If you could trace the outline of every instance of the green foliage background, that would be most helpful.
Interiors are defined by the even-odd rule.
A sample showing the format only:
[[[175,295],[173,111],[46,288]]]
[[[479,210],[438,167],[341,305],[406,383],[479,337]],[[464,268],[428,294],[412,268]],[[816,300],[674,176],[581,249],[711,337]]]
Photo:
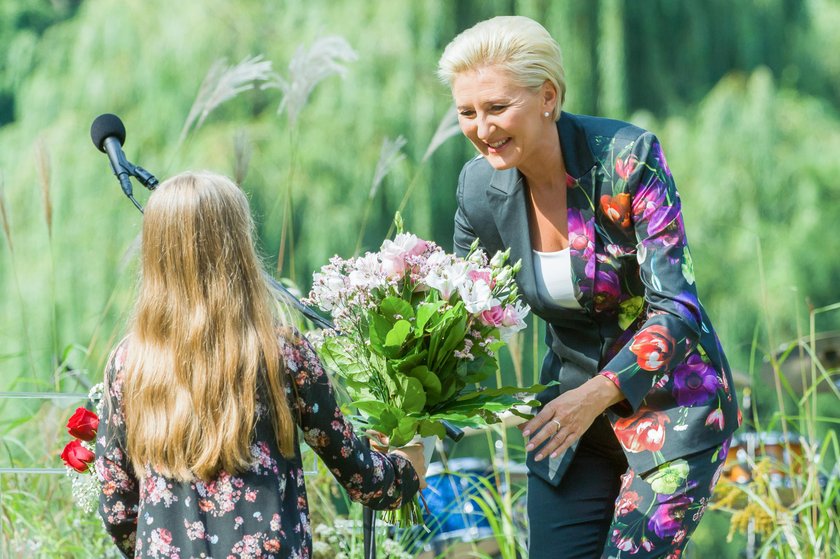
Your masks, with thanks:
[[[605,0],[433,0],[401,1],[257,0],[178,2],[158,0],[4,0],[0,6],[0,185],[4,214],[4,244],[0,253],[0,391],[80,391],[84,385],[74,375],[97,382],[109,348],[122,333],[135,288],[137,240],[141,216],[121,195],[104,158],[87,139],[90,121],[103,111],[119,114],[128,128],[127,156],[162,178],[182,170],[207,168],[242,177],[258,220],[261,247],[270,268],[277,266],[284,192],[292,187],[294,270],[288,256],[280,274],[307,290],[312,273],[334,254],[353,254],[383,138],[406,137],[405,158],[391,172],[374,197],[361,248],[378,247],[410,182],[416,181],[404,216],[409,230],[450,248],[457,172],[474,151],[460,135],[449,140],[423,165],[422,159],[433,133],[452,102],[434,76],[438,56],[457,32],[488,16],[517,13],[539,19],[563,46],[567,70],[567,110],[629,120],[659,134],[681,192],[700,292],[736,369],[757,374],[762,364],[750,361],[752,348],[772,352],[775,343],[798,336],[810,303],[817,307],[838,302],[840,195],[840,57],[840,3],[836,0],[708,0],[701,2]],[[247,91],[219,107],[179,148],[176,141],[205,74],[220,57],[231,63],[262,53],[282,75],[296,49],[326,35],[342,35],[359,55],[344,78],[330,76],[315,89],[295,129],[277,109],[282,95],[275,89]],[[0,466],[55,465],[69,402],[13,401],[0,401],[0,432],[5,450]],[[839,328],[837,313],[825,313],[817,324],[817,332]],[[530,336],[522,353],[526,372],[534,362]],[[4,509],[3,534],[15,533],[13,514]]]

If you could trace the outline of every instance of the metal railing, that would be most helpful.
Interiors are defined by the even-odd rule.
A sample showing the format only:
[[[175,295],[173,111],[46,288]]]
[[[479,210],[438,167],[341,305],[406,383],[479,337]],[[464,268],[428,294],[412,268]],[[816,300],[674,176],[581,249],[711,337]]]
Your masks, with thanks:
[[[88,392],[0,392],[0,400],[5,399],[28,400],[26,399],[55,400],[88,400]],[[64,475],[68,472],[66,467],[54,468],[22,467],[0,467],[0,475],[7,474],[45,474],[52,475],[59,474]],[[317,458],[313,453],[312,465],[308,468],[304,467],[304,475],[312,475],[317,474]]]

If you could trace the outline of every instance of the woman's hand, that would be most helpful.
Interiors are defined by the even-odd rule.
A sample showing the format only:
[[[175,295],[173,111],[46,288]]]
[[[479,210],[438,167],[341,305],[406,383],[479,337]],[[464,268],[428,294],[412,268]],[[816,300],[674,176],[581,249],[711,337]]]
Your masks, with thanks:
[[[524,437],[530,437],[525,450],[530,451],[540,447],[543,442],[547,441],[535,457],[536,462],[549,456],[553,458],[560,455],[582,436],[595,420],[607,407],[624,399],[622,392],[608,379],[599,375],[588,381],[578,388],[567,391],[545,405],[535,417],[520,427]]]

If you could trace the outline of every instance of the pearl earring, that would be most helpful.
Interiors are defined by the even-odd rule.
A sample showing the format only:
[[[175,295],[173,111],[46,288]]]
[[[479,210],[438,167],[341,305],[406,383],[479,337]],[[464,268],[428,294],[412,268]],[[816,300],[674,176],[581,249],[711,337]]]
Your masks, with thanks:
[[[551,114],[547,111],[545,112],[544,113],[544,117],[548,118],[550,115]]]

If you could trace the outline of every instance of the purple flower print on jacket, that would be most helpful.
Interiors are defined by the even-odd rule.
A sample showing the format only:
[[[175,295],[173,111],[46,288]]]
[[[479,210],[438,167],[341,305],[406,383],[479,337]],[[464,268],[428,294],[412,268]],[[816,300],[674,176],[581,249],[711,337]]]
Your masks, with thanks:
[[[694,354],[689,356],[687,360],[673,370],[674,382],[673,394],[679,406],[693,406],[706,403],[714,397],[720,387],[720,382],[714,368],[703,361],[699,354]]]
[[[691,498],[685,495],[674,496],[668,495],[658,495],[657,498],[662,504],[657,508],[655,513],[648,522],[648,529],[656,533],[659,538],[669,538],[674,536],[681,528],[687,511],[692,502]]]
[[[595,252],[595,248],[593,240],[595,238],[594,219],[585,220],[580,209],[570,208],[567,213],[570,250],[572,256],[576,258],[583,259],[586,263],[585,272],[587,277],[593,277],[595,273],[595,260],[593,257]]]
[[[665,155],[659,142],[653,142],[651,149],[655,157],[658,162],[660,167],[668,177],[672,177],[671,171],[667,163]]]
[[[653,176],[647,183],[640,186],[633,199],[632,212],[634,221],[647,221],[647,234],[651,236],[650,242],[666,246],[673,246],[683,242],[684,230],[679,199],[668,200],[668,186],[657,176]]]
[[[648,220],[654,211],[665,205],[667,186],[656,176],[652,176],[648,183],[640,186],[632,200],[632,215],[634,221]]]
[[[594,302],[596,312],[603,312],[617,309],[622,296],[620,281],[616,273],[611,270],[598,270],[596,276],[594,284]]]

